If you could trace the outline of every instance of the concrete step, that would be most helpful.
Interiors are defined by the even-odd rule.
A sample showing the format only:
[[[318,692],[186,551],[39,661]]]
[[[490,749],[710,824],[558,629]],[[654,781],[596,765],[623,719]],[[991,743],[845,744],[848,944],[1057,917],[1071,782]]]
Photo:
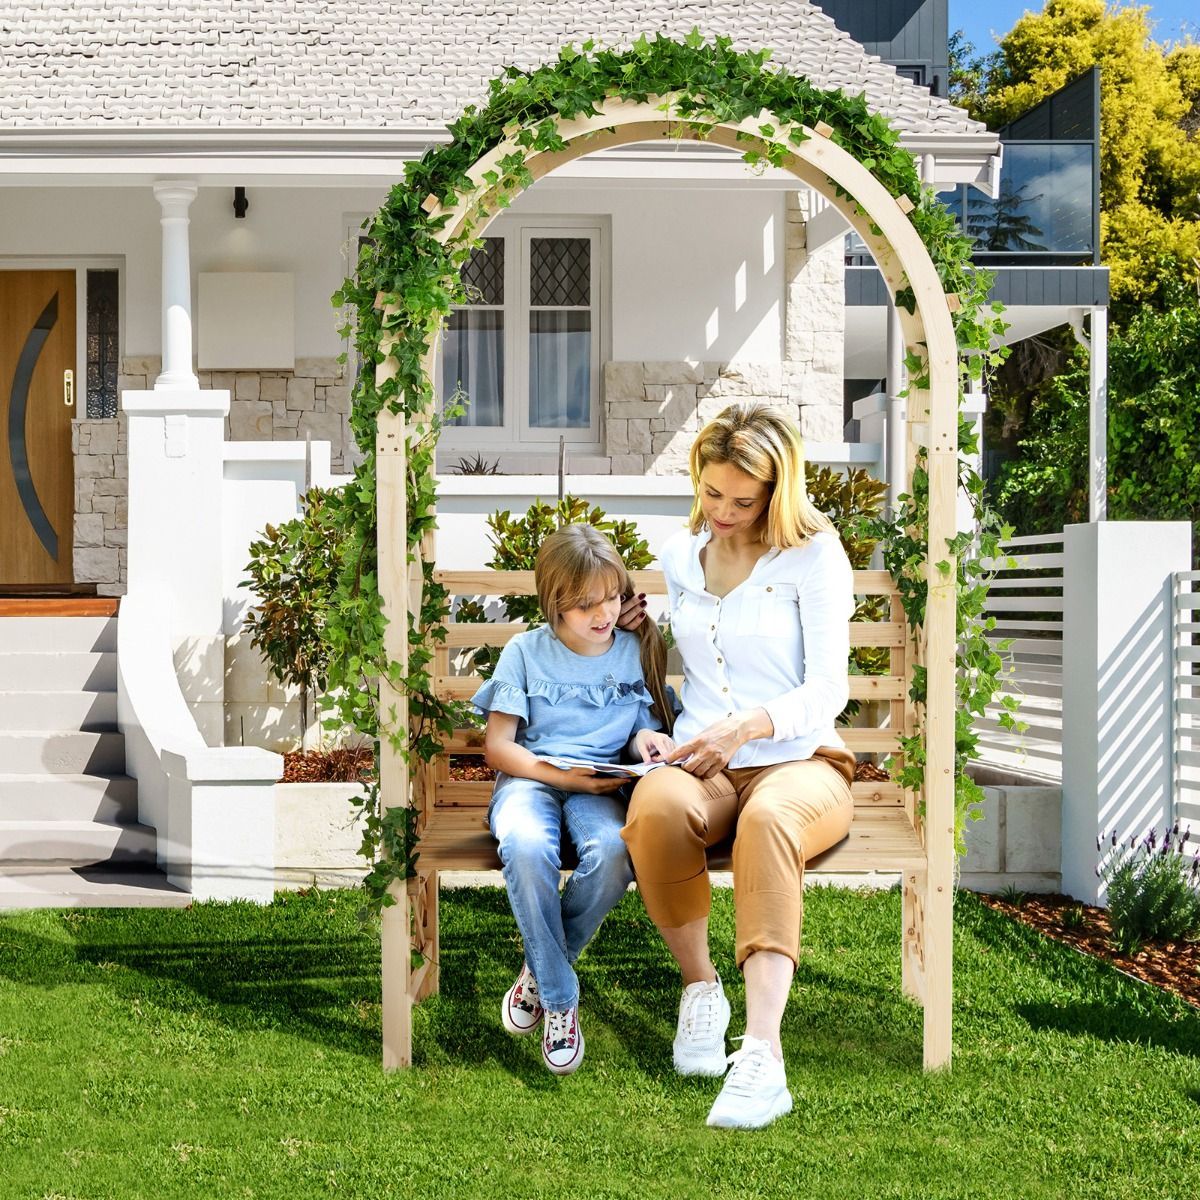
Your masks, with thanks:
[[[36,820],[85,822],[90,821],[131,824],[137,820],[137,781],[125,775],[41,774],[0,774],[0,821]]]
[[[115,651],[117,647],[117,617],[51,617],[19,616],[0,618],[0,652],[60,652],[79,651],[92,652]]]
[[[62,692],[0,692],[0,730],[12,732],[42,730],[71,731],[114,731],[117,726],[117,694],[113,691],[66,691]]]
[[[126,825],[84,821],[0,820],[0,865],[6,870],[12,866],[81,867],[107,863],[153,867],[156,861],[156,833],[152,828],[138,824]]]
[[[115,691],[117,677],[117,656],[115,651],[67,651],[63,652],[37,651],[2,651],[0,655],[0,692],[57,692],[75,690]]]
[[[0,732],[0,766],[5,774],[94,775],[119,775],[125,772],[124,736],[118,732],[77,732],[21,731],[17,732]]]
[[[165,875],[157,870],[103,867],[6,867],[0,868],[0,909],[124,907],[185,907],[191,903],[191,896],[168,882]]]

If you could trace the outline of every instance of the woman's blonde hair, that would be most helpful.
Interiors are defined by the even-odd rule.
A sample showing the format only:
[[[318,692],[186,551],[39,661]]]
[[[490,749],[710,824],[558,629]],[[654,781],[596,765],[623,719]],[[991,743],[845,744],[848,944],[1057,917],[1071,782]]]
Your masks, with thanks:
[[[607,537],[589,524],[566,524],[545,538],[535,561],[535,579],[539,602],[546,622],[555,631],[564,612],[585,603],[599,592],[617,591],[623,601],[630,598],[634,591],[632,580],[616,549]],[[640,643],[640,658],[646,685],[654,699],[654,713],[668,734],[673,727],[674,715],[666,690],[666,645],[656,622],[647,616],[635,629]]]
[[[695,535],[705,526],[700,489],[700,474],[706,466],[728,464],[768,486],[769,494],[763,542],[780,550],[802,544],[819,531],[836,532],[830,520],[812,505],[807,495],[803,443],[798,429],[792,420],[761,402],[730,405],[700,431],[690,451],[689,466],[695,497],[690,516],[690,530]]]

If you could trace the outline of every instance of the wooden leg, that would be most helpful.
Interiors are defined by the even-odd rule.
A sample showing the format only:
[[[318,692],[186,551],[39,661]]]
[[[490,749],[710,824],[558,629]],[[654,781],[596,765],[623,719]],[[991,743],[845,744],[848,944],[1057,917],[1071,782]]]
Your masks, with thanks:
[[[397,902],[383,910],[381,931],[382,971],[382,1020],[383,1066],[384,1071],[410,1067],[412,1063],[412,998],[411,983],[412,937],[411,908],[408,890],[403,883],[393,883],[391,893]]]
[[[910,870],[902,875],[902,991],[905,996],[924,1005],[924,944],[925,938],[922,896],[926,883],[926,873]]]
[[[953,892],[951,872],[946,871],[940,880],[931,868],[924,904],[925,916],[925,990],[924,1065],[926,1070],[947,1069],[950,1064],[952,1047]]]
[[[438,993],[440,981],[439,962],[439,872],[434,869],[419,872],[415,881],[414,896],[414,929],[417,947],[423,960],[418,969],[419,979],[414,980],[413,1003],[417,1003],[427,997]]]

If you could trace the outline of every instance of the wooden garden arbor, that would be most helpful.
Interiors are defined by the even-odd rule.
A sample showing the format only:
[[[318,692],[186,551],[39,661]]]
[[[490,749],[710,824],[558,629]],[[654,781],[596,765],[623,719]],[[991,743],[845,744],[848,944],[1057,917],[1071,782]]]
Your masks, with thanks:
[[[947,542],[956,534],[958,363],[951,311],[957,298],[945,295],[929,253],[908,217],[912,201],[893,197],[865,166],[831,139],[832,129],[820,123],[797,145],[790,138],[796,127],[767,111],[739,123],[717,124],[675,113],[669,99],[653,97],[641,103],[610,98],[595,115],[557,121],[566,148],[541,152],[521,146],[515,129],[467,171],[472,185],[448,208],[431,195],[424,205],[431,216],[446,218],[436,237],[444,244],[466,235],[480,237],[496,207],[494,193],[502,159],[520,153],[534,181],[585,154],[632,143],[689,137],[764,155],[770,142],[784,154],[780,165],[834,206],[869,247],[893,295],[908,286],[915,300],[913,312],[897,306],[907,350],[927,364],[928,388],[909,390],[906,469],[910,480],[918,447],[925,447],[930,481],[926,622],[915,634],[905,624],[893,643],[892,738],[923,724],[926,754],[925,785],[919,797],[904,792],[903,803],[919,851],[904,858],[902,969],[904,991],[924,1003],[924,1064],[928,1070],[948,1066],[951,1057],[952,911],[955,858],[954,742],[955,722],[956,570]],[[422,560],[433,561],[432,536],[427,536],[416,554],[407,553],[406,477],[408,440],[421,434],[425,423],[383,410],[378,417],[376,449],[379,584],[386,621],[385,646],[389,658],[407,673],[409,614],[420,611]],[[437,987],[437,869],[429,873],[392,886],[397,903],[383,914],[383,1062],[388,1069],[411,1064],[411,1005]],[[427,831],[434,798],[423,794],[426,779],[383,737],[380,799],[384,809],[416,804],[419,836]],[[407,729],[406,698],[381,679],[380,713],[390,729]],[[444,834],[427,840],[427,855],[441,854],[444,865],[463,865]],[[907,696],[917,667],[927,674],[926,703],[919,710]],[[395,371],[386,345],[376,379],[384,383]],[[433,379],[437,338],[423,362],[426,379]],[[900,860],[880,859],[881,869],[893,869]],[[899,607],[892,594],[892,621]]]

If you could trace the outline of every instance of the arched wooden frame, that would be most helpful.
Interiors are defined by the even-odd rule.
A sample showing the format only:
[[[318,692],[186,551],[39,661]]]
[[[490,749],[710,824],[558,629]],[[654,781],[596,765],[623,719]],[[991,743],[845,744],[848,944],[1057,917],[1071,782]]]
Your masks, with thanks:
[[[912,202],[893,197],[865,166],[830,139],[830,127],[804,128],[806,139],[796,146],[789,135],[797,128],[766,110],[739,123],[718,124],[676,114],[669,99],[651,97],[642,103],[611,99],[593,116],[558,122],[565,149],[539,152],[520,146],[516,128],[467,172],[474,186],[447,210],[431,195],[424,205],[432,217],[446,217],[436,236],[443,244],[464,236],[480,236],[497,209],[496,188],[485,177],[504,174],[497,164],[508,155],[520,152],[534,181],[586,154],[631,143],[686,138],[764,154],[771,143],[785,152],[780,165],[834,206],[869,248],[893,295],[907,285],[915,296],[915,311],[897,310],[907,350],[927,363],[928,389],[909,388],[907,426],[907,475],[910,481],[918,445],[926,447],[930,490],[926,620],[916,639],[909,635],[907,663],[926,667],[924,819],[919,824],[928,862],[925,878],[904,885],[904,926],[923,925],[921,996],[925,1005],[924,1062],[927,1070],[948,1066],[951,1054],[952,898],[955,865],[954,792],[956,569],[947,542],[956,534],[958,385],[957,350],[951,315],[956,298],[945,295],[929,253],[907,215]],[[422,582],[420,554],[408,561],[405,489],[407,438],[423,430],[419,417],[407,428],[401,415],[380,412],[376,442],[379,582],[387,624],[384,648],[407,673],[409,613],[419,611]],[[411,1062],[409,922],[425,920],[414,887],[394,886],[395,905],[383,911],[383,1053],[385,1070]],[[381,804],[386,809],[411,803],[408,765],[386,737],[382,741]],[[380,707],[383,720],[392,729],[407,727],[407,700],[382,680]],[[376,378],[382,383],[395,373],[385,345]],[[425,376],[432,381],[439,349],[436,338],[424,362]],[[905,958],[905,992],[916,991]],[[436,906],[430,943],[436,946]]]

